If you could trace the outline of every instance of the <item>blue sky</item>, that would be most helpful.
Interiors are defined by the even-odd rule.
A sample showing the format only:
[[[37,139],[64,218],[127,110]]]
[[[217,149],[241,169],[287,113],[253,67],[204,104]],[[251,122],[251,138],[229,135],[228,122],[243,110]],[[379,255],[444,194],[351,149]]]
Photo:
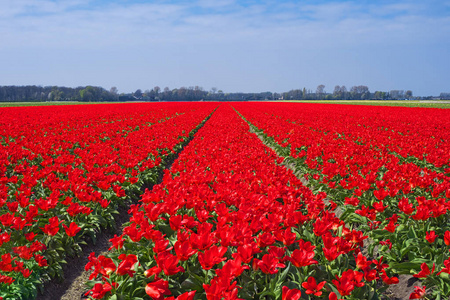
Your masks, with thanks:
[[[114,85],[122,92],[151,89],[155,86],[174,88],[200,85],[206,90],[216,87],[226,92],[259,92],[264,91],[281,92],[305,87],[314,91],[319,84],[324,84],[326,92],[332,92],[335,85],[367,85],[371,91],[397,89],[412,90],[415,95],[428,96],[450,91],[450,1],[427,0],[381,1],[292,1],[174,0],[170,1],[118,0],[113,1],[95,0],[0,0],[0,85],[57,85],[72,86],[97,85],[108,89]]]

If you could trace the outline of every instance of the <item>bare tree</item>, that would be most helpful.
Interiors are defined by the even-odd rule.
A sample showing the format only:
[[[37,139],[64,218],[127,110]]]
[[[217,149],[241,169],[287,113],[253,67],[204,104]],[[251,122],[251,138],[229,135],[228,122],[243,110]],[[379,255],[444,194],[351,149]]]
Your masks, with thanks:
[[[336,85],[333,92],[333,96],[335,99],[339,99],[342,98],[341,87],[338,85]]]
[[[110,88],[110,93],[112,96],[114,100],[118,100],[119,98],[118,91],[117,87],[114,86]]]
[[[200,98],[203,91],[203,88],[199,86],[195,86],[194,89],[194,97],[196,98]]]
[[[405,93],[405,97],[408,99],[411,99],[413,96],[413,92],[411,90],[407,90]]]
[[[325,85],[322,84],[318,86],[317,85],[316,94],[318,97],[319,98],[323,98],[324,91]]]
[[[114,86],[110,88],[110,93],[114,95],[117,95],[118,94],[118,90],[117,87]]]
[[[390,98],[393,99],[401,99],[405,97],[405,95],[404,90],[392,90],[388,93],[390,94]]]
[[[351,98],[354,99],[360,99],[362,100],[371,98],[370,97],[370,92],[368,87],[364,85],[360,85],[358,86],[352,86],[352,88],[350,90]]]
[[[177,95],[179,99],[184,100],[186,100],[186,96],[188,89],[185,87],[180,87],[177,91]],[[189,87],[192,88],[193,90],[193,87]]]

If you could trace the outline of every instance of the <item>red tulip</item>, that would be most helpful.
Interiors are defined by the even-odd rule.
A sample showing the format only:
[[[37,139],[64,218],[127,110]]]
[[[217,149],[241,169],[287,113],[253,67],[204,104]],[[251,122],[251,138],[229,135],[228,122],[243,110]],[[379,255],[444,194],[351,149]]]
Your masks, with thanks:
[[[267,254],[262,257],[262,260],[254,259],[256,260],[254,260],[257,266],[263,273],[268,274],[274,274],[278,272],[278,268],[284,268],[285,266],[284,264],[280,263],[278,259],[274,256],[270,254]]]
[[[118,266],[116,272],[117,275],[122,276],[126,274],[128,274],[131,278],[135,272],[133,269],[136,262],[137,262],[137,258],[136,255],[132,254],[126,255],[127,254],[122,254],[118,257],[121,261]]]
[[[162,252],[156,257],[156,261],[159,267],[164,271],[165,275],[170,276],[185,271],[183,267],[182,266],[178,266],[179,261],[178,257],[171,254],[167,252]]]
[[[171,293],[169,289],[168,290],[169,282],[162,279],[159,279],[155,281],[147,284],[145,288],[145,291],[148,296],[155,300],[160,300],[164,299],[164,295],[170,295]]]
[[[421,266],[421,271],[418,273],[413,275],[413,277],[420,278],[424,278],[428,277],[428,276],[433,274],[435,270],[435,264],[433,263],[432,271],[430,273],[430,270],[427,264],[426,263],[422,263]]]
[[[415,291],[411,293],[409,299],[423,299],[425,297],[426,293],[426,286],[422,286],[422,287],[415,286]]]
[[[282,300],[299,300],[301,297],[301,291],[298,289],[290,289],[286,286],[283,286],[282,289]]]
[[[437,234],[436,236],[435,231],[429,231],[431,232],[426,232],[426,238],[425,236],[426,240],[430,243],[433,243],[437,237]]]
[[[86,293],[85,296],[90,295],[92,298],[97,299],[102,299],[112,288],[112,286],[108,283],[103,284],[99,283],[96,283],[93,288]]]
[[[215,265],[227,259],[223,257],[228,248],[214,245],[203,253],[198,253],[198,259],[203,269],[208,270],[212,268]]]
[[[66,234],[71,237],[74,237],[81,229],[75,222],[71,222],[68,228],[64,223],[63,226],[65,229]]]
[[[49,220],[49,224],[44,226],[44,228],[41,228],[45,234],[52,236],[56,235],[59,230],[59,224],[63,221],[59,221],[58,217],[56,215],[55,217],[51,217]]]
[[[324,286],[326,282],[327,281],[323,281],[317,284],[317,283],[314,277],[309,277],[307,281],[302,283],[302,287],[306,289],[306,294],[312,294],[316,296],[320,296],[322,295],[322,291],[321,290]]]
[[[448,246],[450,246],[450,231],[446,231],[444,234],[444,243]]]
[[[316,264],[319,262],[313,259],[313,258],[315,254],[314,251],[310,251],[302,249],[296,249],[292,252],[291,257],[287,257],[288,260],[295,266],[299,268],[305,266]]]

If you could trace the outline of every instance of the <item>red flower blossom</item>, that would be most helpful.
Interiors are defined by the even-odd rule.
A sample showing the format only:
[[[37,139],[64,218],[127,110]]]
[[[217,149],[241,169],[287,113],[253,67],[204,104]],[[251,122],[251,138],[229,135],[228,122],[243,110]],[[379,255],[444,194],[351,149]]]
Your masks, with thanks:
[[[421,266],[421,271],[418,273],[413,275],[413,277],[420,278],[425,278],[433,274],[435,270],[435,264],[433,263],[432,271],[430,273],[430,270],[427,264],[426,263],[422,263]]]
[[[317,284],[316,279],[313,277],[309,277],[307,281],[302,283],[302,287],[306,289],[306,294],[313,294],[316,296],[320,296],[322,295],[322,291],[321,290],[324,286],[326,282],[327,281],[323,281]]]
[[[329,300],[344,300],[342,299],[338,299],[337,295],[335,294],[337,293],[331,292],[329,295]]]
[[[268,252],[268,253],[273,255],[279,259],[281,259],[285,256],[286,252],[286,248],[282,247],[270,246]]]
[[[169,224],[172,230],[176,231],[180,229],[182,224],[181,224],[183,217],[182,215],[174,215],[169,218]]]
[[[37,262],[40,267],[44,267],[48,265],[47,262],[47,261],[42,255],[36,254],[34,256],[35,261]]]
[[[382,189],[377,190],[376,189],[373,193],[375,197],[379,200],[380,200],[380,201],[386,198],[387,195],[388,197],[388,193],[385,189],[381,188]],[[381,206],[382,206],[382,202],[381,202]]]
[[[120,276],[127,274],[131,277],[132,277],[135,272],[133,269],[134,265],[137,261],[137,259],[136,255],[132,254],[126,255],[127,254],[122,254],[117,257],[121,260],[122,260],[119,264],[116,271],[116,274]]]
[[[71,237],[74,237],[81,229],[75,222],[71,222],[68,228],[64,223],[63,226],[65,229],[66,234]]]
[[[145,290],[146,294],[150,296],[151,298],[155,300],[159,300],[164,299],[164,295],[170,295],[171,293],[169,289],[168,290],[169,282],[162,279],[159,279],[155,281],[147,284],[145,288]]]
[[[286,286],[283,286],[282,289],[282,300],[299,300],[301,297],[301,291],[298,289],[290,289]]]
[[[366,257],[360,252],[357,256],[356,259],[356,265],[359,269],[363,270],[368,267],[372,264],[372,261],[370,260],[368,261]]]
[[[111,250],[114,248],[118,250],[122,248],[124,243],[124,240],[122,236],[113,235],[115,236],[109,240],[112,244],[112,246],[108,249]]]
[[[162,238],[157,238],[154,240],[155,246],[154,244],[153,251],[156,253],[160,253],[172,250],[172,247],[166,247],[170,244],[169,240],[165,239],[161,237]]]
[[[273,235],[267,232],[264,233],[258,237],[257,242],[258,246],[261,248],[263,248],[272,245],[275,241]]]
[[[382,270],[381,275],[381,279],[382,277],[383,282],[389,285],[393,284],[397,284],[399,283],[399,279],[396,277],[388,277],[385,270]]]
[[[422,287],[415,286],[415,290],[412,294],[411,292],[409,299],[423,299],[425,297],[426,293],[426,286],[422,286]]]
[[[32,232],[28,233],[27,233],[24,235],[27,240],[30,241],[31,241],[35,238],[36,234]]]
[[[288,246],[294,243],[296,238],[296,234],[293,232],[292,232],[290,228],[287,228],[287,229],[283,231],[279,231],[275,233],[276,239],[280,241],[286,246]]]
[[[167,300],[193,300],[195,295],[196,291],[189,291],[191,292],[186,292],[182,294],[176,298],[173,297],[173,296],[165,298]]]
[[[162,252],[164,253],[157,254],[159,255],[155,258],[158,265],[164,272],[167,276],[170,276],[185,271],[183,267],[182,266],[178,266],[179,261],[178,257],[167,252]]]
[[[185,261],[189,259],[190,257],[196,253],[197,253],[197,250],[193,249],[191,246],[189,241],[179,241],[179,240],[175,242],[174,249],[177,256],[181,261]]]
[[[268,274],[274,274],[278,272],[278,268],[284,268],[285,266],[284,264],[280,263],[278,259],[274,256],[271,254],[267,254],[262,257],[262,260],[255,259],[254,261],[256,265],[263,273]]]
[[[13,247],[13,252],[19,255],[19,257],[25,259],[23,260],[28,260],[32,258],[33,257],[33,253],[32,253],[31,249],[26,246],[21,246],[17,247]]]
[[[1,275],[0,273],[0,283],[4,283],[8,285],[10,285],[16,280],[14,279],[13,278],[6,275]]]
[[[388,207],[387,205],[383,205],[383,202],[381,201],[379,202],[375,202],[373,205],[374,209],[378,212],[380,213],[385,211],[384,210]],[[375,190],[374,194],[376,192]]]
[[[345,197],[345,203],[343,203],[347,205],[358,206],[359,202],[359,199],[356,197]]]
[[[378,272],[381,272],[390,265],[383,263],[383,261],[384,257],[382,256],[377,260],[375,259],[371,261],[376,265],[376,268]]]
[[[217,275],[223,277],[231,278],[235,278],[241,275],[243,271],[249,269],[249,266],[245,265],[242,264],[242,261],[240,257],[238,257],[234,260],[228,260],[221,269],[217,269],[216,272]]]
[[[19,272],[21,272],[24,278],[28,278],[31,274],[33,271],[31,271],[28,269],[23,269]]]
[[[400,225],[396,224],[395,223],[392,219],[388,224],[389,225],[386,225],[384,229],[392,233],[394,233],[396,228],[397,227]]]
[[[303,249],[295,249],[292,253],[290,257],[286,258],[295,266],[299,268],[305,266],[316,264],[319,262],[313,259],[313,258],[315,254],[314,251],[310,251]]]
[[[162,269],[160,267],[156,266],[153,267],[145,271],[144,274],[147,277],[149,277],[154,275],[157,276],[162,272]]]
[[[436,236],[435,231],[429,231],[431,232],[426,232],[426,238],[425,236],[426,240],[430,243],[433,243],[437,237],[437,234]]]
[[[215,238],[213,234],[211,234],[212,224],[208,223],[202,223],[202,224],[198,226],[198,228],[197,233],[192,233],[190,237],[190,242],[193,248],[196,249],[201,250],[205,250],[209,248],[215,241]]]
[[[412,214],[414,212],[414,208],[412,204],[410,203],[409,202],[408,198],[403,197],[405,198],[400,199],[398,206],[401,211],[408,215]]]
[[[206,252],[202,253],[198,253],[198,259],[203,269],[208,270],[212,268],[215,265],[227,259],[223,257],[228,248],[214,245],[209,249],[204,251]]]
[[[441,271],[436,274],[438,276],[442,273],[446,273],[450,274],[450,258],[448,259],[443,262],[445,267]]]
[[[90,295],[92,298],[97,299],[102,299],[110,290],[111,292],[112,286],[108,283],[103,284],[99,283],[96,283],[92,289],[88,291],[85,295]]]
[[[59,229],[59,224],[63,221],[59,221],[58,217],[56,215],[55,217],[51,217],[49,220],[49,224],[44,226],[44,228],[41,228],[45,234],[52,236],[56,235],[58,233]]]
[[[341,296],[346,296],[351,294],[355,287],[360,287],[364,286],[364,282],[362,282],[363,277],[363,273],[349,269],[349,270],[343,272],[341,277],[336,276],[336,280],[332,280],[333,283],[337,288]]]
[[[446,231],[444,234],[444,243],[448,246],[450,246],[450,231]]]

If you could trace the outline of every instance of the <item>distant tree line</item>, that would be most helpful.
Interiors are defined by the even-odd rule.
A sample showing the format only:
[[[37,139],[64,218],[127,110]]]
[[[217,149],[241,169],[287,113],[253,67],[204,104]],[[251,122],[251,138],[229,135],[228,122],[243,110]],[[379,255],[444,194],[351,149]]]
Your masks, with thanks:
[[[325,85],[319,85],[315,92],[304,89],[306,88],[293,90],[288,92],[282,93],[282,99],[287,100],[370,100],[368,99],[377,100],[394,100],[413,99],[413,95],[412,91],[394,90],[388,91],[376,91],[372,94],[366,85],[353,86],[348,90],[345,85],[340,86],[336,85],[332,93],[325,93]]]
[[[0,102],[26,102],[31,101],[35,102],[52,101],[82,101],[86,102],[101,101],[200,101],[244,101],[267,100],[369,100],[367,99],[380,100],[417,99],[429,99],[433,97],[414,97],[411,90],[404,91],[402,90],[380,91],[370,92],[369,88],[365,85],[353,86],[349,89],[344,86],[335,85],[332,93],[325,92],[325,85],[321,84],[313,91],[305,88],[299,89],[294,89],[287,92],[279,93],[266,92],[250,93],[226,93],[221,90],[214,87],[208,91],[199,86],[182,87],[173,89],[166,87],[162,90],[159,86],[143,91],[139,89],[132,93],[118,93],[118,88],[112,87],[109,91],[101,87],[91,86],[71,88],[67,87],[49,86],[0,86]],[[448,93],[442,93],[441,96],[444,95],[448,99]]]
[[[280,98],[282,94],[269,92],[251,93],[226,93],[214,87],[209,91],[204,90],[202,87],[198,86],[183,87],[172,89],[165,87],[162,91],[160,87],[157,86],[150,90],[145,90],[143,93],[140,88],[133,93],[119,95],[119,100],[124,101],[136,100],[151,101],[219,101],[238,101],[261,100],[275,100]]]
[[[67,87],[49,86],[41,87],[43,86],[0,86],[0,101],[5,102],[33,102],[56,101],[83,101],[87,102],[94,101],[116,101],[120,98],[117,92],[117,88],[112,88],[108,91],[101,87],[90,86],[71,88]]]
[[[336,85],[332,93],[326,93],[324,85],[320,84],[315,91],[304,89],[296,89],[281,93],[264,92],[254,93],[226,93],[214,87],[208,92],[201,87],[197,86],[175,88],[171,90],[167,86],[161,91],[160,87],[156,85],[153,89],[142,92],[139,88],[135,93],[123,94],[119,97],[122,101],[133,100],[156,101],[198,101],[202,100],[209,101],[213,100],[220,101],[244,101],[267,100],[366,100],[370,99],[377,100],[387,100],[414,99],[412,91],[394,90],[388,91],[376,91],[372,94],[366,85],[352,86],[349,91],[345,86]]]

